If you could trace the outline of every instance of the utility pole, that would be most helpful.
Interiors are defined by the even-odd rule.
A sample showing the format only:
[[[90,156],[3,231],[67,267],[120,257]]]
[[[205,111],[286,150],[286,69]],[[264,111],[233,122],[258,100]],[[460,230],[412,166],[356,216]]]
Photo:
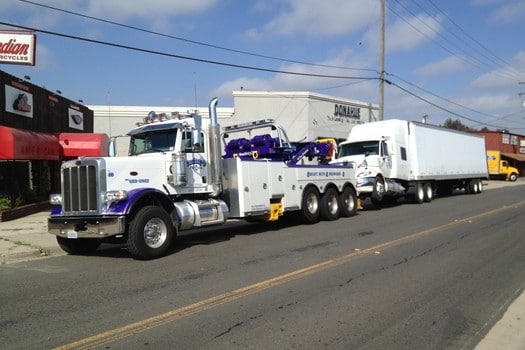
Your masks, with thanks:
[[[521,98],[521,106],[524,107],[525,107],[525,92],[521,92],[518,94]],[[525,84],[525,81],[521,81],[519,82],[517,83],[519,84]]]
[[[379,114],[378,118],[380,121],[384,119],[384,72],[385,74],[384,67],[385,45],[385,0],[380,0],[381,4],[381,29],[380,58],[380,65],[379,88]]]

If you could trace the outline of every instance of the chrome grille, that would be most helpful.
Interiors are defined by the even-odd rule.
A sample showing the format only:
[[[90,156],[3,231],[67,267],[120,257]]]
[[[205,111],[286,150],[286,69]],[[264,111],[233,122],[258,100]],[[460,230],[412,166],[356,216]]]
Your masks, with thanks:
[[[97,188],[97,169],[96,165],[80,165],[63,169],[63,210],[67,212],[93,211],[97,211],[99,206],[99,200]]]

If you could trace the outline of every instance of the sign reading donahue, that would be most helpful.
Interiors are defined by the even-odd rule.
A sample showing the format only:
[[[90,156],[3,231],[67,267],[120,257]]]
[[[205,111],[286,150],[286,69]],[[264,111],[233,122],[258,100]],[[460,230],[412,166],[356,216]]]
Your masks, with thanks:
[[[35,65],[36,37],[34,33],[30,31],[0,30],[0,63],[27,65]]]

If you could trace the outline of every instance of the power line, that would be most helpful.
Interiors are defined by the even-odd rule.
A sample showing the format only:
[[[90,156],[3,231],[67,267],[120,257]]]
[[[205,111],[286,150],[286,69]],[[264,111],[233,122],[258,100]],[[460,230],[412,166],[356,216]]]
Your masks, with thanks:
[[[441,110],[451,114],[460,118],[468,120],[474,123],[493,127],[498,128],[498,126],[487,124],[473,119],[465,116],[456,112],[452,111],[433,102],[412,92],[409,90],[393,82],[386,80],[384,81],[391,85],[392,85],[412,96],[420,100]]]
[[[199,62],[236,68],[283,74],[311,77],[324,78],[344,79],[367,80],[377,80],[377,77],[362,77],[350,76],[330,75],[298,72],[281,70],[251,66],[217,61],[192,57],[173,54],[130,46],[76,36],[67,34],[54,32],[36,28],[28,27],[10,23],[0,22],[1,25],[5,25],[42,33],[55,36],[87,42],[124,49],[157,55]]]
[[[468,110],[491,118],[496,118],[492,115],[490,115],[486,113],[475,110],[457,103],[446,98],[438,95],[434,93],[408,81],[394,74],[386,73],[390,76],[393,76],[409,85],[410,85],[433,96],[443,100],[449,103]]]
[[[100,22],[138,31],[177,40],[193,44],[212,48],[256,57],[279,61],[326,68],[333,68],[347,70],[377,72],[377,70],[372,69],[354,68],[320,64],[283,58],[234,49],[203,42],[180,37],[154,31],[109,20],[86,15],[76,12],[38,3],[28,0],[18,0],[18,1],[33,5],[76,16],[81,17]]]
[[[113,43],[60,33],[6,23],[0,22],[0,24],[17,27],[56,36],[98,44],[146,53],[199,62],[236,68],[283,74],[297,75],[320,78],[330,78],[360,80],[362,81],[379,79],[375,77],[363,77],[315,74],[272,69],[223,62],[204,59],[173,54]],[[23,2],[48,8],[99,21],[153,34],[172,38],[224,50],[271,59],[323,67],[327,68],[350,69],[354,68],[319,65],[305,62],[282,59],[276,57],[253,54],[248,52],[230,49],[208,44],[172,36],[118,23],[79,14],[69,11],[55,8],[45,5],[41,5],[28,0],[18,0]],[[426,99],[396,84],[389,81],[384,81],[417,98],[422,101],[448,113],[475,123],[498,128],[500,127],[480,122],[450,110]],[[466,109],[489,117],[497,120],[499,118],[469,108],[456,103],[415,85],[396,75],[387,73],[406,83],[423,91],[447,102]],[[347,86],[356,83],[338,85],[337,87]],[[370,69],[369,71],[378,72]]]
[[[461,30],[461,32],[465,34],[470,41],[473,41],[487,51],[500,60],[499,63],[494,60],[494,58],[490,57],[484,52],[473,46],[470,42],[463,39],[454,31],[449,30],[445,25],[444,30],[450,33],[453,37],[459,41],[462,46],[457,45],[453,43],[444,36],[439,33],[437,33],[440,37],[444,38],[447,42],[451,42],[454,46],[467,55],[472,57],[464,48],[465,46],[471,49],[477,55],[474,59],[478,62],[483,63],[482,61],[478,59],[478,56],[484,57],[489,63],[486,64],[488,68],[491,63],[496,68],[500,68],[501,63],[502,61],[504,65],[509,66],[509,77],[520,73],[515,70],[513,70],[509,63],[501,59],[487,49],[480,43],[477,41],[452,20],[448,15],[429,0],[430,3],[432,3],[433,7],[437,10],[450,22],[457,28]],[[431,13],[420,4],[420,2],[412,0],[413,3],[420,9],[429,15],[435,23],[442,24],[437,21]]]
[[[492,51],[481,43],[481,42],[477,40],[467,32],[459,25],[446,13],[437,6],[432,0],[428,0],[431,5],[437,10],[445,16],[449,22],[450,22],[458,29],[469,39],[479,46],[481,48],[492,56],[497,60],[511,68],[515,72],[519,74],[521,73],[520,71],[515,69],[511,64],[502,58],[497,55]],[[498,64],[493,60],[491,60],[486,54],[481,54],[495,64]],[[470,44],[469,47],[473,47]]]
[[[470,65],[473,65],[481,70],[486,71],[488,67],[492,72],[494,74],[506,79],[517,80],[513,74],[504,74],[494,70],[494,68],[474,57],[473,57],[460,46],[452,42],[447,38],[440,33],[436,31],[425,22],[420,19],[415,13],[402,4],[397,0],[395,1],[404,9],[431,31],[461,52],[467,56],[463,57],[462,55],[458,56],[462,60]],[[453,51],[419,29],[407,20],[400,14],[394,10],[391,6],[387,6],[389,10],[419,33],[427,38],[446,51],[452,55],[457,56],[457,53]],[[469,57],[468,61],[466,57]]]

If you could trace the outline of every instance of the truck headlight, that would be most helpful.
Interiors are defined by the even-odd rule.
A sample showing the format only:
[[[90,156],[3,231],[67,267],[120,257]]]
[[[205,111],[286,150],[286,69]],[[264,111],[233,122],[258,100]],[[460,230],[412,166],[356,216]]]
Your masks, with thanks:
[[[50,194],[49,197],[49,203],[53,205],[61,205],[62,203],[62,198],[61,194]]]
[[[123,190],[118,190],[116,191],[109,191],[105,193],[105,197],[104,199],[106,203],[108,203],[122,200],[127,198],[127,191]]]

